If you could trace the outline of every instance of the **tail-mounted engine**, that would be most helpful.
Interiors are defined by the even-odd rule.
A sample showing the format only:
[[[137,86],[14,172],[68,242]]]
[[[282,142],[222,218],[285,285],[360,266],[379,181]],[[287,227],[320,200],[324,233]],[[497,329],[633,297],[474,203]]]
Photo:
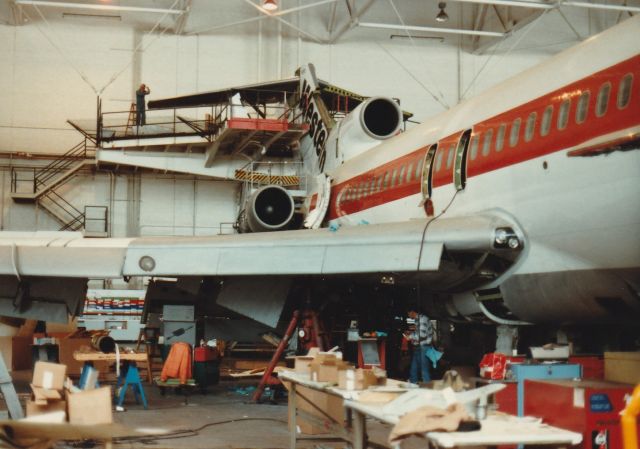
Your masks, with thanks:
[[[295,210],[294,201],[288,191],[281,187],[276,185],[269,185],[261,188],[252,193],[246,201],[244,210],[241,215],[238,221],[238,230],[243,233],[252,232],[277,231],[284,229],[292,220]]]
[[[362,103],[346,116],[331,131],[326,146],[327,168],[335,167],[374,146],[384,140],[396,135],[402,126],[402,112],[398,104],[392,99],[381,97],[372,97]]]

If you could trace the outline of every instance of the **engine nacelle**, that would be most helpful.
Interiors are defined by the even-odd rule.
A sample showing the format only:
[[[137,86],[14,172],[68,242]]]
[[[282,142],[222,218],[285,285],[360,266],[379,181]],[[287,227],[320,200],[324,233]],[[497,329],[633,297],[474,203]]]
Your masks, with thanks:
[[[326,162],[325,169],[331,169],[378,144],[382,141],[395,135],[400,130],[402,123],[402,112],[396,101],[383,97],[372,97],[362,103],[340,121],[332,130],[325,146],[326,156]]]
[[[269,185],[256,190],[248,199],[245,205],[244,213],[239,221],[239,232],[255,232],[276,231],[285,228],[292,220],[295,209],[294,201],[288,191],[279,186],[273,185]]]

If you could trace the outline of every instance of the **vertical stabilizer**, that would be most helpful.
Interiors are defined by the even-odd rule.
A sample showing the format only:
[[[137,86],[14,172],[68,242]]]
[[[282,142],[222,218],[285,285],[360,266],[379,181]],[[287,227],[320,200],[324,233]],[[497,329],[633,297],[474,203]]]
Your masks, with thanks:
[[[330,131],[334,127],[334,122],[329,113],[321,97],[319,84],[315,74],[315,67],[311,64],[299,68],[300,80],[300,106],[305,122],[309,124],[309,128],[308,139],[303,139],[301,151],[306,162],[315,159],[313,166],[306,169],[315,175],[324,172],[324,167],[326,158],[325,149],[326,142]],[[309,154],[309,148],[303,148],[306,146],[310,146],[314,154]]]

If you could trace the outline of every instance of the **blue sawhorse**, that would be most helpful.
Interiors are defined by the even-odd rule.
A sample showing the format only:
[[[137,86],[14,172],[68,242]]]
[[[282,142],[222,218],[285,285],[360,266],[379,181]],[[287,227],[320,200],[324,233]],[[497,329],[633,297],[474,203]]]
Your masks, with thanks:
[[[85,361],[81,373],[78,385],[81,390],[87,389],[87,383],[91,381],[91,379],[95,379],[95,384],[92,388],[99,388],[100,386],[97,373],[93,373],[96,371],[93,365],[93,362]]]
[[[122,407],[123,405],[128,386],[132,387],[136,401],[139,405],[141,397],[144,409],[148,409],[148,405],[137,367],[135,362],[125,362],[120,375],[117,380],[116,389],[122,385],[122,387],[117,402],[117,406]]]

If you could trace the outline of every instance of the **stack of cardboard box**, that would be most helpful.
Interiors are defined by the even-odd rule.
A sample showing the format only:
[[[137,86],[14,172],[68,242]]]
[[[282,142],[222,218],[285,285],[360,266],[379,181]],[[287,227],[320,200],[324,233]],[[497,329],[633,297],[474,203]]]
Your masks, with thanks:
[[[81,390],[74,386],[67,376],[67,369],[66,365],[39,361],[35,364],[33,378],[31,385],[32,395],[26,406],[27,418],[39,416],[39,420],[54,422],[62,422],[67,421],[73,424],[81,424],[90,425],[112,423],[111,387],[95,388],[95,382],[88,382],[85,390]]]
[[[357,369],[351,364],[342,360],[340,353],[328,353],[316,352],[311,355],[296,357],[294,368],[297,373],[308,374],[311,381],[335,384],[341,389],[350,390],[365,390],[371,386],[384,385],[386,380],[386,371],[379,369]]]

